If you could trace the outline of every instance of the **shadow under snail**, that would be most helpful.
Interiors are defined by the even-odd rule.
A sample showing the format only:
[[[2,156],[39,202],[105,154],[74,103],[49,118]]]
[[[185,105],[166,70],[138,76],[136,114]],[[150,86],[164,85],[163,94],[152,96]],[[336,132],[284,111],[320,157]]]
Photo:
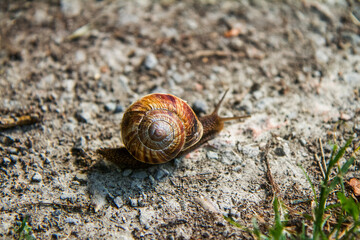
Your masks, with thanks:
[[[121,134],[125,147],[109,149],[99,149],[98,152],[108,160],[121,167],[130,168],[135,168],[144,167],[151,164],[159,164],[167,162],[173,159],[184,155],[196,149],[206,142],[214,138],[224,127],[224,122],[232,120],[247,118],[249,115],[234,117],[219,117],[218,112],[228,90],[227,90],[211,114],[201,117],[197,117],[191,107],[183,100],[171,94],[161,94],[157,93],[148,95],[135,102],[125,111],[121,124]]]

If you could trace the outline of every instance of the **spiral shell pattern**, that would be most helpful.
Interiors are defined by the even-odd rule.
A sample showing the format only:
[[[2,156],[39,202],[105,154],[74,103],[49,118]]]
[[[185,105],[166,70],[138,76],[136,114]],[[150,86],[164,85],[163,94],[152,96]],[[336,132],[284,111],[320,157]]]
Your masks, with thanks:
[[[121,135],[126,148],[133,157],[142,162],[153,164],[157,164],[166,162],[176,157],[180,152],[185,150],[195,144],[201,139],[203,132],[203,127],[193,111],[187,103],[179,98],[169,94],[151,94],[144,97],[131,105],[124,114],[121,126]]]

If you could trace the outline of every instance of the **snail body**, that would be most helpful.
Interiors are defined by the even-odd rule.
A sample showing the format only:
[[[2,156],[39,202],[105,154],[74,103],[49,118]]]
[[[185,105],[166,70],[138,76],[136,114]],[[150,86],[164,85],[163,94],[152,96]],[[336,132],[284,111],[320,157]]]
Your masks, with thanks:
[[[103,148],[98,152],[117,165],[130,166],[142,165],[138,161],[147,164],[157,164],[164,163],[182,155],[187,154],[213,138],[223,129],[225,121],[249,117],[247,116],[225,118],[218,116],[218,111],[227,91],[216,106],[214,111],[210,114],[202,117],[197,117],[191,107],[183,100],[171,94],[161,94],[157,93],[148,95],[133,103],[125,112],[121,124],[121,133],[125,148],[107,150]]]

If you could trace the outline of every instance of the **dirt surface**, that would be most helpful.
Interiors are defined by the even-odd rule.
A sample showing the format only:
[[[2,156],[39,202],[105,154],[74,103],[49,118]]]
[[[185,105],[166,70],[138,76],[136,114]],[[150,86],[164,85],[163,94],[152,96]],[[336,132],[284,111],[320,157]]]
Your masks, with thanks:
[[[229,224],[222,216],[230,216],[244,226],[251,227],[253,217],[263,226],[273,220],[272,201],[275,191],[292,210],[306,211],[310,204],[294,204],[294,201],[312,198],[310,187],[299,165],[305,168],[314,182],[318,184],[322,175],[314,155],[320,156],[319,137],[328,158],[333,143],[343,144],[350,136],[355,136],[355,146],[359,140],[360,84],[360,6],[353,1],[220,1],[99,1],[64,0],[60,1],[1,1],[0,24],[1,37],[0,66],[1,121],[0,144],[0,239],[14,238],[17,225],[27,214],[35,238],[42,239],[195,239],[207,238],[252,239],[251,235]],[[246,121],[228,123],[219,136],[187,156],[164,164],[142,169],[122,169],[107,163],[96,151],[105,147],[114,148],[122,146],[120,124],[124,109],[140,97],[153,92],[171,93],[187,101],[200,114],[209,113],[227,88],[231,88],[220,111],[221,116],[252,114]],[[359,177],[359,161],[351,169],[349,176]],[[274,181],[269,181],[269,171]]]

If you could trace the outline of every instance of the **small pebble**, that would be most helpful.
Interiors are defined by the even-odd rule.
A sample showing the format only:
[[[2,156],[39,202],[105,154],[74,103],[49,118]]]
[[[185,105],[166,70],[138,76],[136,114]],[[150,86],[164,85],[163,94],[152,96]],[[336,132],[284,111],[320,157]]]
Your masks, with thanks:
[[[120,113],[124,111],[124,107],[121,105],[116,105],[116,107],[114,111],[114,113]]]
[[[130,169],[127,169],[123,171],[122,174],[123,177],[127,177],[131,175],[130,174],[134,171]]]
[[[62,212],[60,212],[62,211],[58,209],[54,211],[54,213],[53,211],[51,215],[55,217],[60,216]]]
[[[121,207],[125,204],[124,203],[121,197],[119,196],[118,196],[114,199],[114,203],[118,209],[119,208]]]
[[[2,162],[3,165],[6,166],[10,165],[11,161],[9,158],[5,157],[3,157]]]
[[[138,205],[138,200],[136,199],[129,198],[129,203],[131,207],[137,207]]]
[[[70,218],[72,217],[67,217],[65,220],[66,223],[77,225],[79,224],[79,220],[78,219]]]
[[[144,60],[143,65],[147,70],[151,70],[151,69],[155,68],[158,63],[158,61],[156,57],[153,53],[151,53],[147,55]]]
[[[14,154],[17,155],[19,151],[18,150],[17,148],[10,147],[9,149],[8,147],[8,151],[10,154]]]
[[[41,182],[42,180],[42,175],[38,173],[35,173],[32,178],[32,181],[35,182]]]
[[[15,155],[10,155],[10,158],[13,163],[16,163],[19,159],[19,157]]]
[[[77,138],[75,142],[74,147],[78,148],[82,148],[85,147],[86,141],[84,137],[82,136],[78,138]]]
[[[160,169],[156,172],[155,179],[158,180],[159,180],[167,176],[169,176],[170,173],[165,169]]]
[[[307,143],[306,140],[305,141],[302,137],[299,141],[302,146],[306,146]]]
[[[179,72],[175,72],[171,74],[171,78],[178,84],[182,83],[183,81],[183,76],[178,73]]]
[[[148,175],[146,171],[140,170],[136,170],[138,171],[133,172],[132,177],[139,179],[145,179]]]
[[[206,154],[208,159],[213,159],[217,160],[219,158],[218,153],[212,151],[208,151]]]
[[[92,117],[91,116],[90,112],[77,112],[75,115],[75,117],[79,122],[88,123],[90,122]]]
[[[286,154],[283,148],[281,147],[277,147],[274,151],[276,155],[281,157],[286,156]]]
[[[195,101],[192,106],[193,109],[196,114],[205,113],[206,113],[208,109],[208,105],[207,104],[204,100],[199,99]]]
[[[52,162],[48,159],[50,158],[45,158],[44,163],[45,164],[50,164]]]
[[[88,179],[87,180],[87,175],[85,174],[77,173],[74,178],[75,180],[81,183],[86,183]]]
[[[0,137],[0,143],[4,144],[4,145],[8,146],[12,145],[15,141],[14,139],[8,136],[4,136]]]
[[[111,112],[115,112],[117,106],[116,103],[110,102],[109,102],[105,104],[104,107],[105,111]]]

